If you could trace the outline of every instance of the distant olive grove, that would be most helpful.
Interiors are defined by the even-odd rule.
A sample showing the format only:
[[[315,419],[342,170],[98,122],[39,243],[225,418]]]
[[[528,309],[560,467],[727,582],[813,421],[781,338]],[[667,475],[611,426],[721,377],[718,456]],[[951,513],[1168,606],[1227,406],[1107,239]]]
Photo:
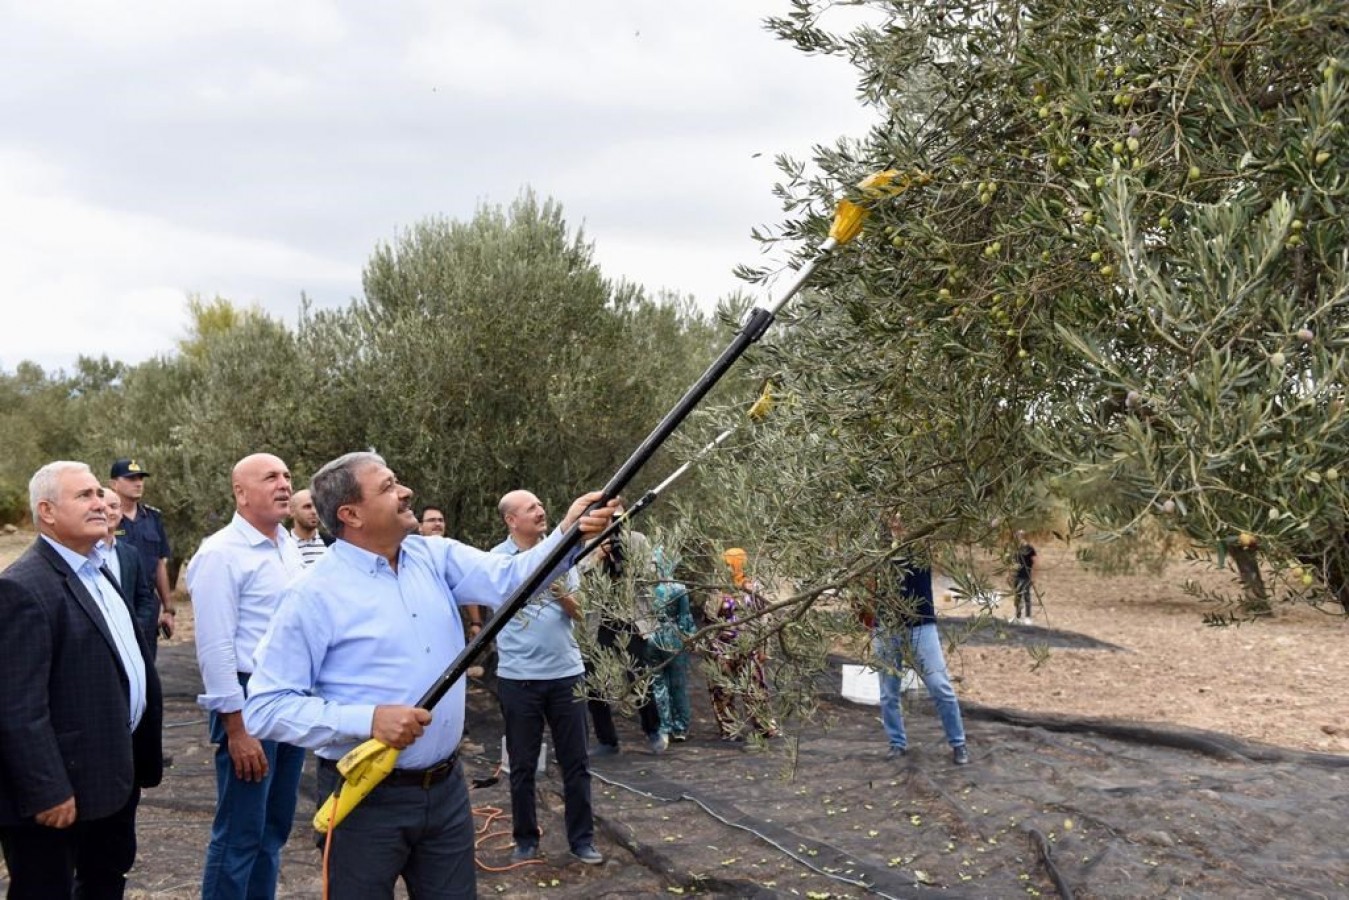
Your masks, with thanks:
[[[371,447],[384,454],[418,498],[444,507],[453,533],[481,544],[498,539],[497,498],[508,489],[531,488],[556,508],[581,489],[600,486],[704,368],[725,340],[724,330],[686,299],[648,296],[640,287],[606,278],[594,261],[592,245],[565,221],[561,207],[525,191],[509,208],[483,207],[469,222],[427,219],[376,248],[364,271],[364,294],[342,309],[316,309],[304,301],[296,326],[224,299],[189,299],[190,326],[174,351],[133,366],[103,356],[79,358],[71,371],[48,372],[28,361],[0,374],[0,521],[16,523],[27,517],[26,483],[35,468],[57,457],[86,460],[102,475],[116,456],[136,456],[154,474],[147,500],[165,511],[177,555],[184,556],[231,514],[229,468],[244,454],[265,449],[284,458],[301,484],[324,462],[348,450]]]

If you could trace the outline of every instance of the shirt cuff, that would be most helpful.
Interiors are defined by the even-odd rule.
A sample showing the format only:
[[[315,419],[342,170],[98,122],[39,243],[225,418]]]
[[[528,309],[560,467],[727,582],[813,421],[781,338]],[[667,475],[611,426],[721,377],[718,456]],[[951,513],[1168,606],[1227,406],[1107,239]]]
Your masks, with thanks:
[[[338,717],[338,730],[342,736],[358,739],[368,739],[372,737],[373,721],[373,714],[377,706],[370,704],[340,706]]]
[[[243,691],[237,691],[227,694],[206,694],[198,695],[197,700],[198,705],[210,711],[218,713],[228,713],[239,712],[243,709],[245,697]]]

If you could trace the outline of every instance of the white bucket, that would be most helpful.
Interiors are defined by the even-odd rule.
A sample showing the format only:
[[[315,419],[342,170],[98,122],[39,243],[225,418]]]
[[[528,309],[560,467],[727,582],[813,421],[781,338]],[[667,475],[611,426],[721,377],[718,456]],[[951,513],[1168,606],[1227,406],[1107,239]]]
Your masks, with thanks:
[[[842,686],[841,693],[844,698],[854,702],[869,705],[879,705],[880,691],[879,672],[872,668],[858,665],[846,664],[842,666]],[[915,691],[921,683],[912,669],[904,669],[901,676],[901,691]]]
[[[542,742],[540,748],[536,770],[537,774],[541,775],[546,774],[548,754],[548,746],[546,742]],[[500,766],[502,774],[509,774],[510,770],[510,765],[505,736],[503,735],[501,741],[501,747]]]

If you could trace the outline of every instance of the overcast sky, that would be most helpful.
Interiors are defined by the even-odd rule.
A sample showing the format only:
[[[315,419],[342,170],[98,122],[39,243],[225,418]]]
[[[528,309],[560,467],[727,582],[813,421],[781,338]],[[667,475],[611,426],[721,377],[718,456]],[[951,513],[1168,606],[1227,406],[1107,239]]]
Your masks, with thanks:
[[[806,56],[762,29],[762,17],[788,11],[781,0],[431,0],[383,3],[330,0],[0,0],[0,368],[11,371],[21,359],[68,368],[80,353],[137,361],[171,349],[185,329],[185,298],[189,292],[257,304],[293,322],[302,290],[321,305],[342,305],[361,293],[360,272],[373,247],[426,216],[468,219],[480,203],[509,204],[525,185],[561,202],[570,222],[584,227],[606,275],[694,295],[707,306],[739,287],[731,268],[763,260],[749,230],[782,218],[773,195],[775,153],[807,154],[812,145],[863,133],[874,117],[856,101],[856,72],[842,60]]]

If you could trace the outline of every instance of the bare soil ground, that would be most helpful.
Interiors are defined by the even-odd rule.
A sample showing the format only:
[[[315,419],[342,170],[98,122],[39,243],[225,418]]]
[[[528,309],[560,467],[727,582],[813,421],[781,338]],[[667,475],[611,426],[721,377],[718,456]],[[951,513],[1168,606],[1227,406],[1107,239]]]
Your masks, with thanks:
[[[715,741],[704,691],[695,686],[694,739],[659,757],[648,753],[634,724],[623,721],[624,754],[595,763],[593,789],[603,867],[568,863],[556,766],[539,785],[544,863],[510,868],[508,827],[492,810],[510,810],[505,783],[487,783],[472,794],[484,828],[478,887],[480,896],[579,898],[703,895],[733,897],[994,897],[1054,895],[1056,873],[1077,897],[1342,896],[1349,892],[1349,865],[1339,848],[1340,812],[1349,796],[1349,672],[1334,663],[1349,631],[1346,620],[1305,609],[1288,609],[1256,625],[1214,630],[1199,622],[1205,609],[1172,586],[1184,576],[1103,578],[1083,573],[1067,548],[1042,546],[1038,576],[1042,599],[1033,627],[982,622],[949,658],[966,708],[974,765],[952,767],[938,724],[921,692],[905,698],[912,745],[907,759],[888,763],[874,708],[827,698],[824,719],[764,752]],[[161,646],[159,668],[166,687],[166,749],[175,758],[162,786],[145,793],[138,818],[141,847],[129,897],[195,897],[214,801],[211,753],[200,709],[188,614],[179,635]],[[321,871],[306,823],[313,811],[311,768],[284,861],[279,897],[321,897]],[[475,686],[469,692],[471,739],[465,771],[470,779],[491,781],[500,731],[493,695]],[[0,536],[0,567],[22,550],[32,536]],[[948,634],[964,631],[970,608],[947,603]],[[1278,746],[1252,747],[1185,729],[1209,729]],[[1107,719],[1119,732],[1074,718]],[[1198,571],[1215,585],[1226,576]],[[1012,614],[1007,600],[995,617]]]
[[[1214,627],[1201,623],[1209,607],[1185,595],[1178,586],[1188,577],[1214,588],[1231,586],[1232,575],[1204,565],[1176,562],[1160,577],[1140,575],[1105,577],[1085,572],[1067,547],[1041,546],[1035,571],[1039,598],[1034,619],[1036,627],[1078,633],[1123,647],[1127,654],[1049,648],[1049,660],[1036,668],[1033,652],[1045,642],[1034,635],[1019,641],[967,643],[947,659],[954,674],[961,676],[961,698],[1000,708],[1166,723],[1214,730],[1249,739],[1311,751],[1349,754],[1349,670],[1340,658],[1349,645],[1349,619],[1305,606],[1279,606],[1273,618],[1242,626]],[[1008,596],[995,614],[1004,620],[1013,613]]]

